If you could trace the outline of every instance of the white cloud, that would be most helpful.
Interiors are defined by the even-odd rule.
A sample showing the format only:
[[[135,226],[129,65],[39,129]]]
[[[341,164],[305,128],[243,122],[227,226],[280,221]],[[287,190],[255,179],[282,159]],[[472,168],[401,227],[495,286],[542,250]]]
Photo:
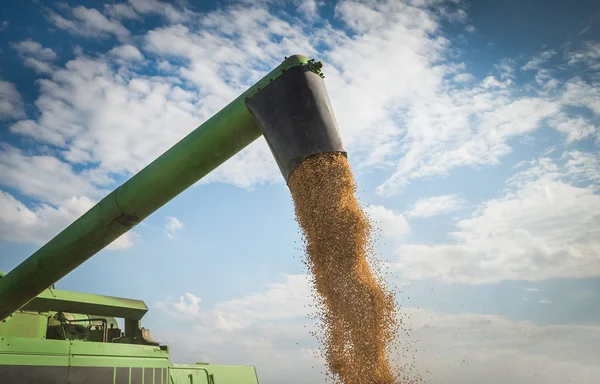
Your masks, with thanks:
[[[579,78],[575,78],[565,83],[565,90],[561,97],[561,101],[566,105],[589,108],[596,116],[600,116],[600,87],[596,84],[590,84]]]
[[[44,244],[92,207],[101,196],[109,192],[105,187],[112,185],[114,181],[105,174],[94,169],[89,169],[78,172],[74,171],[71,165],[49,154],[29,155],[16,148],[3,144],[0,151],[0,186],[14,189],[38,202],[29,207],[7,192],[1,192],[0,238],[8,241]],[[138,235],[135,231],[130,231],[109,244],[106,249],[121,249],[131,247]]]
[[[483,88],[487,89],[494,88],[507,88],[509,84],[506,84],[497,80],[494,76],[488,76],[483,80],[481,84]]]
[[[11,44],[14,49],[21,55],[26,56],[30,56],[43,61],[51,61],[56,60],[58,56],[53,50],[49,48],[45,48],[38,42],[29,39],[17,43]]]
[[[200,326],[215,327],[223,331],[231,331],[255,326],[260,323],[275,320],[299,318],[307,314],[305,306],[311,304],[310,297],[309,281],[307,275],[282,275],[283,281],[265,285],[265,290],[261,293],[247,295],[240,299],[235,299],[218,303],[211,309],[199,310],[200,299],[191,294],[181,296],[179,302],[174,302],[171,298],[156,303],[157,307],[168,311],[173,308],[175,315],[184,320],[196,323]]]
[[[36,72],[40,74],[48,74],[52,73],[53,69],[52,65],[46,62],[41,61],[34,58],[28,57],[23,60],[24,66],[32,69]]]
[[[281,275],[283,281],[266,284],[264,292],[253,294],[249,294],[240,299],[235,299],[219,303],[215,306],[212,315],[220,315],[228,321],[246,327],[262,322],[285,319],[293,319],[314,313],[314,311],[304,306],[313,305],[310,299],[310,290],[307,275]]]
[[[57,55],[51,48],[45,48],[39,43],[30,39],[11,44],[12,48],[16,50],[22,59],[25,66],[32,69],[39,74],[51,74],[54,68],[51,62],[57,59]]]
[[[407,217],[418,217],[425,218],[453,212],[462,209],[466,201],[456,195],[442,195],[418,200],[410,210],[405,213]]]
[[[46,242],[72,222],[73,219],[81,215],[93,206],[92,202],[86,198],[74,198],[67,200],[57,209],[48,205],[42,205],[33,210],[30,209],[11,195],[5,192],[1,192],[0,197],[1,210],[2,214],[0,218],[2,225],[0,226],[1,232],[0,237],[16,241],[26,242],[41,243]]]
[[[265,140],[261,137],[256,141],[251,144],[245,149],[217,168],[200,181],[201,184],[218,182],[231,184],[242,188],[251,189],[257,185],[277,183],[282,183],[284,180],[269,148]]]
[[[203,28],[202,34],[192,32],[190,28],[180,25],[158,28],[149,32],[146,36],[146,50],[164,56],[176,57],[190,63],[180,68],[180,76],[191,81],[199,87],[203,95],[210,94],[215,101],[219,100],[219,106],[223,106],[256,81],[267,71],[279,64],[290,51],[302,51],[309,55],[316,52],[300,27],[292,25],[271,15],[267,10],[259,7],[249,9],[232,7],[203,16],[198,21]],[[246,61],[255,61],[257,66],[248,66]],[[252,38],[246,35],[251,32]]]
[[[365,208],[366,213],[374,223],[375,228],[380,229],[385,237],[392,239],[399,239],[401,238],[410,231],[410,227],[405,217],[401,214],[388,209],[380,205],[370,205]]]
[[[542,299],[537,302],[540,304],[551,304],[552,302],[550,300],[546,299]]]
[[[27,120],[21,121],[11,127],[12,131],[61,148],[65,159],[75,164],[99,163],[98,171],[129,175],[135,173],[198,126],[202,119],[195,97],[190,100],[181,100],[179,88],[168,79],[138,76],[124,70],[116,73],[105,59],[94,60],[86,57],[80,57],[66,64],[66,68],[55,71],[51,78],[40,82],[41,94],[36,103],[41,112],[37,121]]]
[[[117,3],[115,4],[104,4],[104,13],[113,18],[120,19],[132,19],[136,20],[141,18],[135,11],[131,5],[124,3]]]
[[[4,30],[8,29],[9,25],[10,24],[8,20],[4,20],[0,25],[0,32],[4,31]]]
[[[85,197],[75,197],[64,200],[56,207],[45,204],[41,204],[31,209],[8,193],[0,190],[0,234],[0,238],[7,241],[31,243],[41,245],[50,240],[93,206],[94,202]],[[106,249],[122,249],[132,247],[134,238],[138,235],[134,232],[130,231],[112,242]]]
[[[578,151],[569,151],[563,153],[562,158],[567,160],[565,167],[569,177],[576,181],[583,182],[591,182],[596,183],[600,182],[600,158],[597,154]]]
[[[396,193],[412,179],[430,177],[437,175],[446,175],[451,169],[463,166],[486,165],[498,164],[501,157],[511,152],[512,148],[506,143],[512,138],[522,136],[539,128],[541,122],[559,112],[561,106],[558,102],[532,97],[525,97],[514,100],[503,95],[501,90],[491,94],[482,87],[466,91],[458,91],[452,96],[447,96],[423,105],[415,106],[408,116],[407,123],[412,127],[408,129],[414,132],[414,138],[406,140],[406,152],[400,160],[396,170],[387,181],[378,187],[378,194],[389,195]]]
[[[515,75],[514,74],[515,70],[514,65],[515,65],[514,60],[505,58],[501,60],[496,64],[494,65],[494,69],[496,69],[500,75],[501,80],[514,79]],[[512,84],[512,82],[507,82],[508,85]]]
[[[162,61],[157,61],[156,68],[162,71],[169,72],[175,72],[180,68],[172,64],[165,60],[160,60]]]
[[[572,118],[565,114],[562,113],[549,120],[549,125],[551,126],[559,132],[565,135],[565,142],[568,144],[585,139],[596,134],[597,130],[593,123],[581,116],[579,116]]]
[[[588,163],[589,157],[575,153],[572,158],[574,162],[561,167],[546,158],[537,161],[528,169],[518,173],[508,180],[509,189],[503,197],[482,203],[471,218],[457,221],[457,231],[450,233],[455,242],[433,245],[417,244],[401,246],[398,251],[399,259],[396,265],[406,278],[417,279],[429,277],[443,280],[470,283],[490,283],[506,280],[525,280],[536,281],[555,277],[574,278],[600,276],[600,196],[597,188],[587,176],[595,177],[595,173],[589,172],[597,163]]]
[[[173,4],[157,0],[129,0],[129,2],[135,11],[139,14],[158,14],[166,18],[169,22],[176,23],[183,23],[192,20],[193,17],[198,16],[191,11],[185,8],[181,9],[176,8]]]
[[[473,75],[466,73],[462,73],[455,75],[453,78],[454,81],[458,83],[464,83],[471,82],[475,80],[475,78]]]
[[[72,167],[67,163],[61,161],[56,157],[47,155],[27,156],[22,151],[4,144],[0,152],[0,173],[2,177],[0,181],[0,186],[15,188],[24,194],[42,202],[48,202],[52,204],[58,204],[75,196],[86,196],[92,198],[100,198],[102,193],[108,191],[99,190],[97,185],[104,186],[112,183],[111,179],[92,171],[86,171],[79,173],[74,172]]]
[[[56,26],[73,34],[88,37],[106,38],[113,35],[122,40],[130,38],[130,32],[117,20],[109,19],[96,9],[92,8],[88,8],[81,6],[77,6],[69,10],[73,19],[68,19],[53,11],[48,14],[48,20]]]
[[[535,77],[536,82],[538,85],[542,85],[547,81],[552,78],[552,76],[550,70],[546,69],[539,69],[536,74]]]
[[[0,79],[0,120],[4,120],[22,118],[24,115],[24,111],[22,99],[16,88],[14,84]]]
[[[183,224],[180,220],[174,217],[166,217],[166,223],[164,227],[165,230],[168,238],[172,240],[175,236],[175,233],[182,229],[184,225]]]
[[[468,25],[465,27],[465,31],[467,31],[469,33],[473,33],[477,30],[476,29],[473,25]]]
[[[551,78],[553,79],[549,79],[543,86],[542,91],[547,92],[552,90],[558,87],[560,85],[559,80]]]
[[[319,7],[325,3],[314,0],[294,0],[294,3],[297,7],[298,11],[302,14],[307,18],[311,20],[318,17]]]
[[[0,238],[9,241],[44,244],[88,210],[104,195],[110,191],[105,188],[113,184],[113,180],[103,173],[93,169],[84,170],[78,173],[68,164],[51,155],[28,155],[13,147],[2,145],[0,152],[0,186],[14,189],[38,202],[30,208],[5,191],[1,193]],[[121,249],[131,247],[139,235],[133,231],[129,231],[111,243],[106,249]]]
[[[512,149],[508,143],[512,138],[528,134],[544,126],[546,119],[550,118],[556,122],[566,115],[569,124],[556,124],[557,129],[567,134],[567,141],[572,142],[592,136],[590,124],[583,124],[585,113],[574,113],[564,109],[568,106],[581,106],[600,114],[598,87],[577,78],[569,80],[563,85],[546,70],[540,69],[536,76],[538,96],[524,96],[514,82],[514,62],[504,59],[494,67],[499,73],[499,78],[489,75],[481,83],[466,89],[461,85],[459,89],[440,88],[441,82],[433,82],[422,91],[414,91],[415,97],[405,104],[397,97],[392,109],[397,108],[397,114],[404,123],[406,131],[401,140],[393,140],[393,136],[381,141],[388,153],[397,153],[398,158],[395,172],[378,189],[379,193],[388,196],[397,193],[413,179],[447,174],[452,168],[490,164],[498,164]],[[540,65],[556,53],[549,50],[539,55],[536,60],[526,65],[525,70]],[[448,67],[434,67],[430,64],[423,66],[429,68],[432,79],[446,75]],[[394,166],[393,156],[388,156],[384,164]],[[429,55],[440,55],[439,49],[430,51]]]
[[[538,288],[525,288],[526,291],[531,292],[538,292],[541,290]]]
[[[381,26],[385,21],[385,15],[378,9],[369,5],[360,3],[359,2],[345,1],[336,6],[335,11],[348,26],[354,30],[360,33],[374,29]],[[379,3],[378,6],[389,6],[390,4]]]
[[[452,1],[448,2],[433,0],[431,1],[423,1],[424,5],[434,6],[438,6],[437,12],[438,14],[452,22],[459,23],[465,23],[467,20],[467,14],[465,10],[457,7],[457,5],[460,6],[459,2]],[[421,1],[414,1],[413,4],[420,5]]]
[[[405,125],[407,111],[415,100],[430,100],[441,82],[445,67],[433,64],[441,60],[449,41],[438,35],[439,27],[436,16],[424,10],[399,2],[382,2],[366,4],[357,2],[341,2],[336,7],[336,14],[356,33],[350,38],[343,36],[336,39],[334,48],[326,56],[326,79],[332,102],[346,147],[352,152],[358,169],[376,165],[393,166],[397,161],[397,156],[406,151],[402,138],[408,136]]]
[[[180,296],[179,301],[173,303],[161,302],[157,302],[155,306],[159,309],[169,309],[169,304],[177,315],[179,314],[185,317],[194,317],[200,315],[200,310],[199,305],[202,300],[198,297],[190,293],[186,292],[184,295]]]
[[[540,53],[533,58],[520,68],[524,71],[531,70],[536,70],[542,68],[540,67],[557,54],[556,50],[547,50]]]
[[[600,69],[600,42],[590,41],[583,43],[583,48],[579,50],[572,52],[568,55],[569,60],[568,61],[568,65],[578,65],[582,64],[591,69]]]
[[[419,373],[425,382],[457,382],[471,384],[483,382],[497,384],[507,382],[538,384],[558,384],[569,380],[586,384],[595,383],[600,374],[595,358],[600,352],[600,326],[566,325],[540,325],[527,321],[513,321],[501,316],[471,313],[449,314],[403,306],[401,314],[404,331],[399,340],[402,346],[394,355],[396,364],[402,364],[409,375]],[[153,336],[170,346],[173,361],[192,363],[201,356],[204,361],[215,363],[256,365],[260,383],[288,383],[323,382],[323,358],[311,332],[315,331],[315,321],[304,319],[312,314],[309,281],[304,275],[284,275],[282,282],[267,285],[263,290],[201,309],[201,299],[187,292],[176,301],[168,299],[155,305],[165,313],[186,321],[190,325],[168,330],[153,329]],[[203,340],[201,346],[195,340]]]
[[[137,61],[145,59],[140,51],[134,46],[130,44],[119,46],[111,49],[110,53],[119,57],[126,60]]]

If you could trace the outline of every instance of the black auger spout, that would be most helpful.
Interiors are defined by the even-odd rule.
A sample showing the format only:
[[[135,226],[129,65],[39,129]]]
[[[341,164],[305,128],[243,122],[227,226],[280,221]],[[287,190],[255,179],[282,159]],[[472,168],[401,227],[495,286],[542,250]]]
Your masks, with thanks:
[[[274,156],[282,174],[287,182],[291,173],[298,167],[305,158],[322,153],[338,152],[345,154],[338,128],[325,85],[321,71],[322,63],[311,61],[306,65],[294,67],[286,70],[276,79],[259,92],[246,100],[246,105],[255,117],[262,132]]]

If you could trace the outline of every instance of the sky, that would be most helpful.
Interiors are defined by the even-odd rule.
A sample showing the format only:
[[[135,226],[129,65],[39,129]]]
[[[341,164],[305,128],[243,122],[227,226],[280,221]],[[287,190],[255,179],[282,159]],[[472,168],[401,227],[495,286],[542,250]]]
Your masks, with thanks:
[[[427,383],[599,383],[600,309],[596,304],[600,293],[600,3],[593,1],[463,1],[459,0],[353,1],[160,1],[156,0],[49,2],[6,0],[0,7],[0,270],[8,272],[101,199],[214,114],[291,54],[302,54],[324,62],[325,82],[359,188],[358,197],[379,228],[377,255],[388,267],[387,281],[395,288],[405,327],[399,359],[410,374],[419,374]],[[170,346],[173,363],[255,364],[261,383],[323,383],[323,359],[313,335],[312,302],[290,193],[262,137],[57,283],[57,288],[145,300],[150,310],[142,321],[155,339]]]

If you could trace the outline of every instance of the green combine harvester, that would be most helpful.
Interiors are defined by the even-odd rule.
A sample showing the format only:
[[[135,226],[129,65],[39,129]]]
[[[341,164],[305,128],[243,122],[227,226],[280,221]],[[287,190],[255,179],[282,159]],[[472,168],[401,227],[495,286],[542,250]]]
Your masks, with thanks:
[[[225,366],[200,363],[193,365],[171,364],[168,347],[153,341],[148,330],[141,326],[141,320],[148,309],[143,301],[59,290],[53,288],[56,282],[259,137],[264,135],[285,180],[305,158],[319,153],[338,152],[345,154],[321,72],[322,64],[303,56],[291,56],[248,90],[122,185],[109,194],[87,212],[7,274],[0,273],[0,384],[203,384],[254,384],[259,382],[254,366]],[[120,329],[116,318],[123,319],[124,329]]]

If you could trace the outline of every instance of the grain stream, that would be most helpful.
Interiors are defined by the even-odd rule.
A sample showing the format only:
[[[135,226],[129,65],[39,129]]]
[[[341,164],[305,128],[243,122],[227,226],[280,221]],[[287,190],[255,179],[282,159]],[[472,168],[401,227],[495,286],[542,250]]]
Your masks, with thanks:
[[[356,188],[354,177],[346,157],[339,153],[327,153],[309,157],[291,174],[288,184],[294,201],[296,218],[302,231],[307,264],[319,309],[318,318],[323,352],[328,370],[327,375],[333,382],[348,384],[393,384],[398,378],[391,366],[388,356],[399,325],[394,295],[387,287],[383,278],[376,274],[369,265],[369,257],[372,253],[372,225],[360,206],[355,196]]]

